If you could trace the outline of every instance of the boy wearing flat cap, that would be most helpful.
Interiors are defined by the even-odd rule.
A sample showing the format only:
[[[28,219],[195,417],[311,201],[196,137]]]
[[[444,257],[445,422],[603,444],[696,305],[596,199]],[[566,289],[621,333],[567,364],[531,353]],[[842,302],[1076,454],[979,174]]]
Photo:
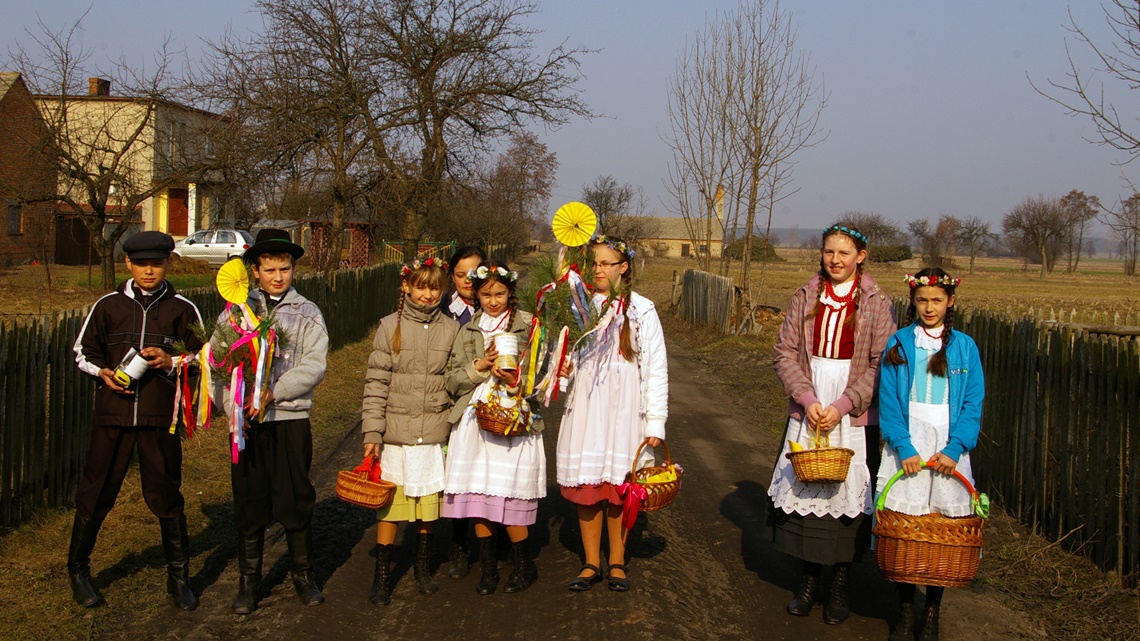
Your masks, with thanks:
[[[130,277],[117,290],[102,297],[91,308],[74,346],[78,367],[97,381],[89,449],[75,498],[76,507],[67,565],[74,601],[88,608],[101,604],[104,599],[91,581],[90,558],[102,523],[115,502],[133,455],[137,450],[143,498],[159,521],[163,548],[167,562],[167,590],[176,606],[184,610],[195,610],[199,601],[189,586],[189,542],[183,497],[180,491],[182,455],[180,435],[171,431],[175,399],[174,344],[181,341],[193,352],[202,346],[190,327],[202,321],[194,304],[176,293],[165,279],[175,241],[168,234],[149,230],[131,236],[123,244]],[[116,378],[115,370],[133,348],[141,359],[133,377]]]
[[[291,559],[291,573],[295,591],[304,605],[316,606],[324,600],[314,577],[311,561],[311,520],[317,492],[308,477],[312,459],[312,437],[309,419],[313,390],[324,378],[329,336],[319,308],[292,288],[293,269],[305,249],[291,242],[288,232],[279,229],[262,229],[242,259],[251,266],[257,286],[250,291],[248,304],[261,319],[272,315],[275,327],[288,338],[274,355],[263,404],[266,408],[263,421],[258,421],[251,390],[245,398],[245,446],[231,472],[238,542],[239,588],[231,609],[238,614],[248,614],[257,609],[264,545],[264,532],[274,519],[283,526]],[[224,312],[218,322],[228,322]],[[228,405],[234,401],[223,394]]]

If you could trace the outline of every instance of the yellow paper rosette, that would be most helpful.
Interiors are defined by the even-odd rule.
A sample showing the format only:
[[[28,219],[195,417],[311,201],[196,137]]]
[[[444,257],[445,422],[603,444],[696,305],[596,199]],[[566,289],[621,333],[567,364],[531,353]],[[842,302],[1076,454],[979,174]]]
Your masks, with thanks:
[[[597,228],[597,218],[593,210],[586,204],[579,202],[569,202],[560,207],[555,214],[552,224],[552,231],[559,242],[569,247],[578,247],[587,243]]]
[[[243,304],[247,302],[249,291],[249,281],[247,268],[240,258],[233,258],[225,263],[218,271],[216,277],[216,285],[220,294],[226,301],[236,304]]]

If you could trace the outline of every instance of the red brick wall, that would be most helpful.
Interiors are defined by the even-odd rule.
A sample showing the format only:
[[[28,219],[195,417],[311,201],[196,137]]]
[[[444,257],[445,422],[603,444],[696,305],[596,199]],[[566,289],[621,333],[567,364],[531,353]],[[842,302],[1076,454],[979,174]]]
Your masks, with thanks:
[[[9,263],[19,264],[38,258],[54,259],[54,202],[26,203],[23,208],[23,234],[8,234],[7,216],[9,203],[53,195],[56,190],[56,172],[49,159],[43,152],[46,130],[42,118],[23,81],[18,77],[0,101],[0,217],[0,264]]]

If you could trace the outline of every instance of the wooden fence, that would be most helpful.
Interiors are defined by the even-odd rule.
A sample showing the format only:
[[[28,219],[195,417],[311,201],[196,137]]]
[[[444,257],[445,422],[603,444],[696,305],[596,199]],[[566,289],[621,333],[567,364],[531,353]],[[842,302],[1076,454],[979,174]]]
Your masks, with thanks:
[[[93,405],[93,380],[76,368],[72,347],[86,316],[87,309],[64,312],[0,326],[0,472],[0,527],[11,527],[29,518],[37,508],[69,504],[80,476],[88,442]],[[319,275],[305,275],[294,280],[297,290],[320,306],[329,330],[331,350],[364,338],[382,316],[395,308],[399,283],[399,265],[385,265],[335,272],[331,283]],[[217,317],[224,305],[214,288],[198,288],[180,292],[198,306],[203,317]]]
[[[678,312],[681,318],[692,325],[710,328],[727,335],[732,331],[734,314],[738,305],[736,289],[730,278],[692,269],[685,271],[682,280],[682,286],[678,302]]]

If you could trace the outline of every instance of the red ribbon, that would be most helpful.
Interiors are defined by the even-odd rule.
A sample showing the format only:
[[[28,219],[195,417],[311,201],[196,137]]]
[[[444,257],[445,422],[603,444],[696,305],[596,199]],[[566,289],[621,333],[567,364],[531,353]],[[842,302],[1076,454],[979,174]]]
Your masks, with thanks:
[[[353,473],[367,473],[369,482],[379,483],[381,479],[381,466],[377,457],[371,457],[365,456],[360,465],[353,469]]]
[[[631,483],[627,481],[620,485],[618,489],[619,496],[624,499],[623,508],[623,517],[622,521],[624,529],[628,530],[632,530],[635,525],[641,502],[645,500],[648,496],[648,492],[644,487],[637,483]]]

